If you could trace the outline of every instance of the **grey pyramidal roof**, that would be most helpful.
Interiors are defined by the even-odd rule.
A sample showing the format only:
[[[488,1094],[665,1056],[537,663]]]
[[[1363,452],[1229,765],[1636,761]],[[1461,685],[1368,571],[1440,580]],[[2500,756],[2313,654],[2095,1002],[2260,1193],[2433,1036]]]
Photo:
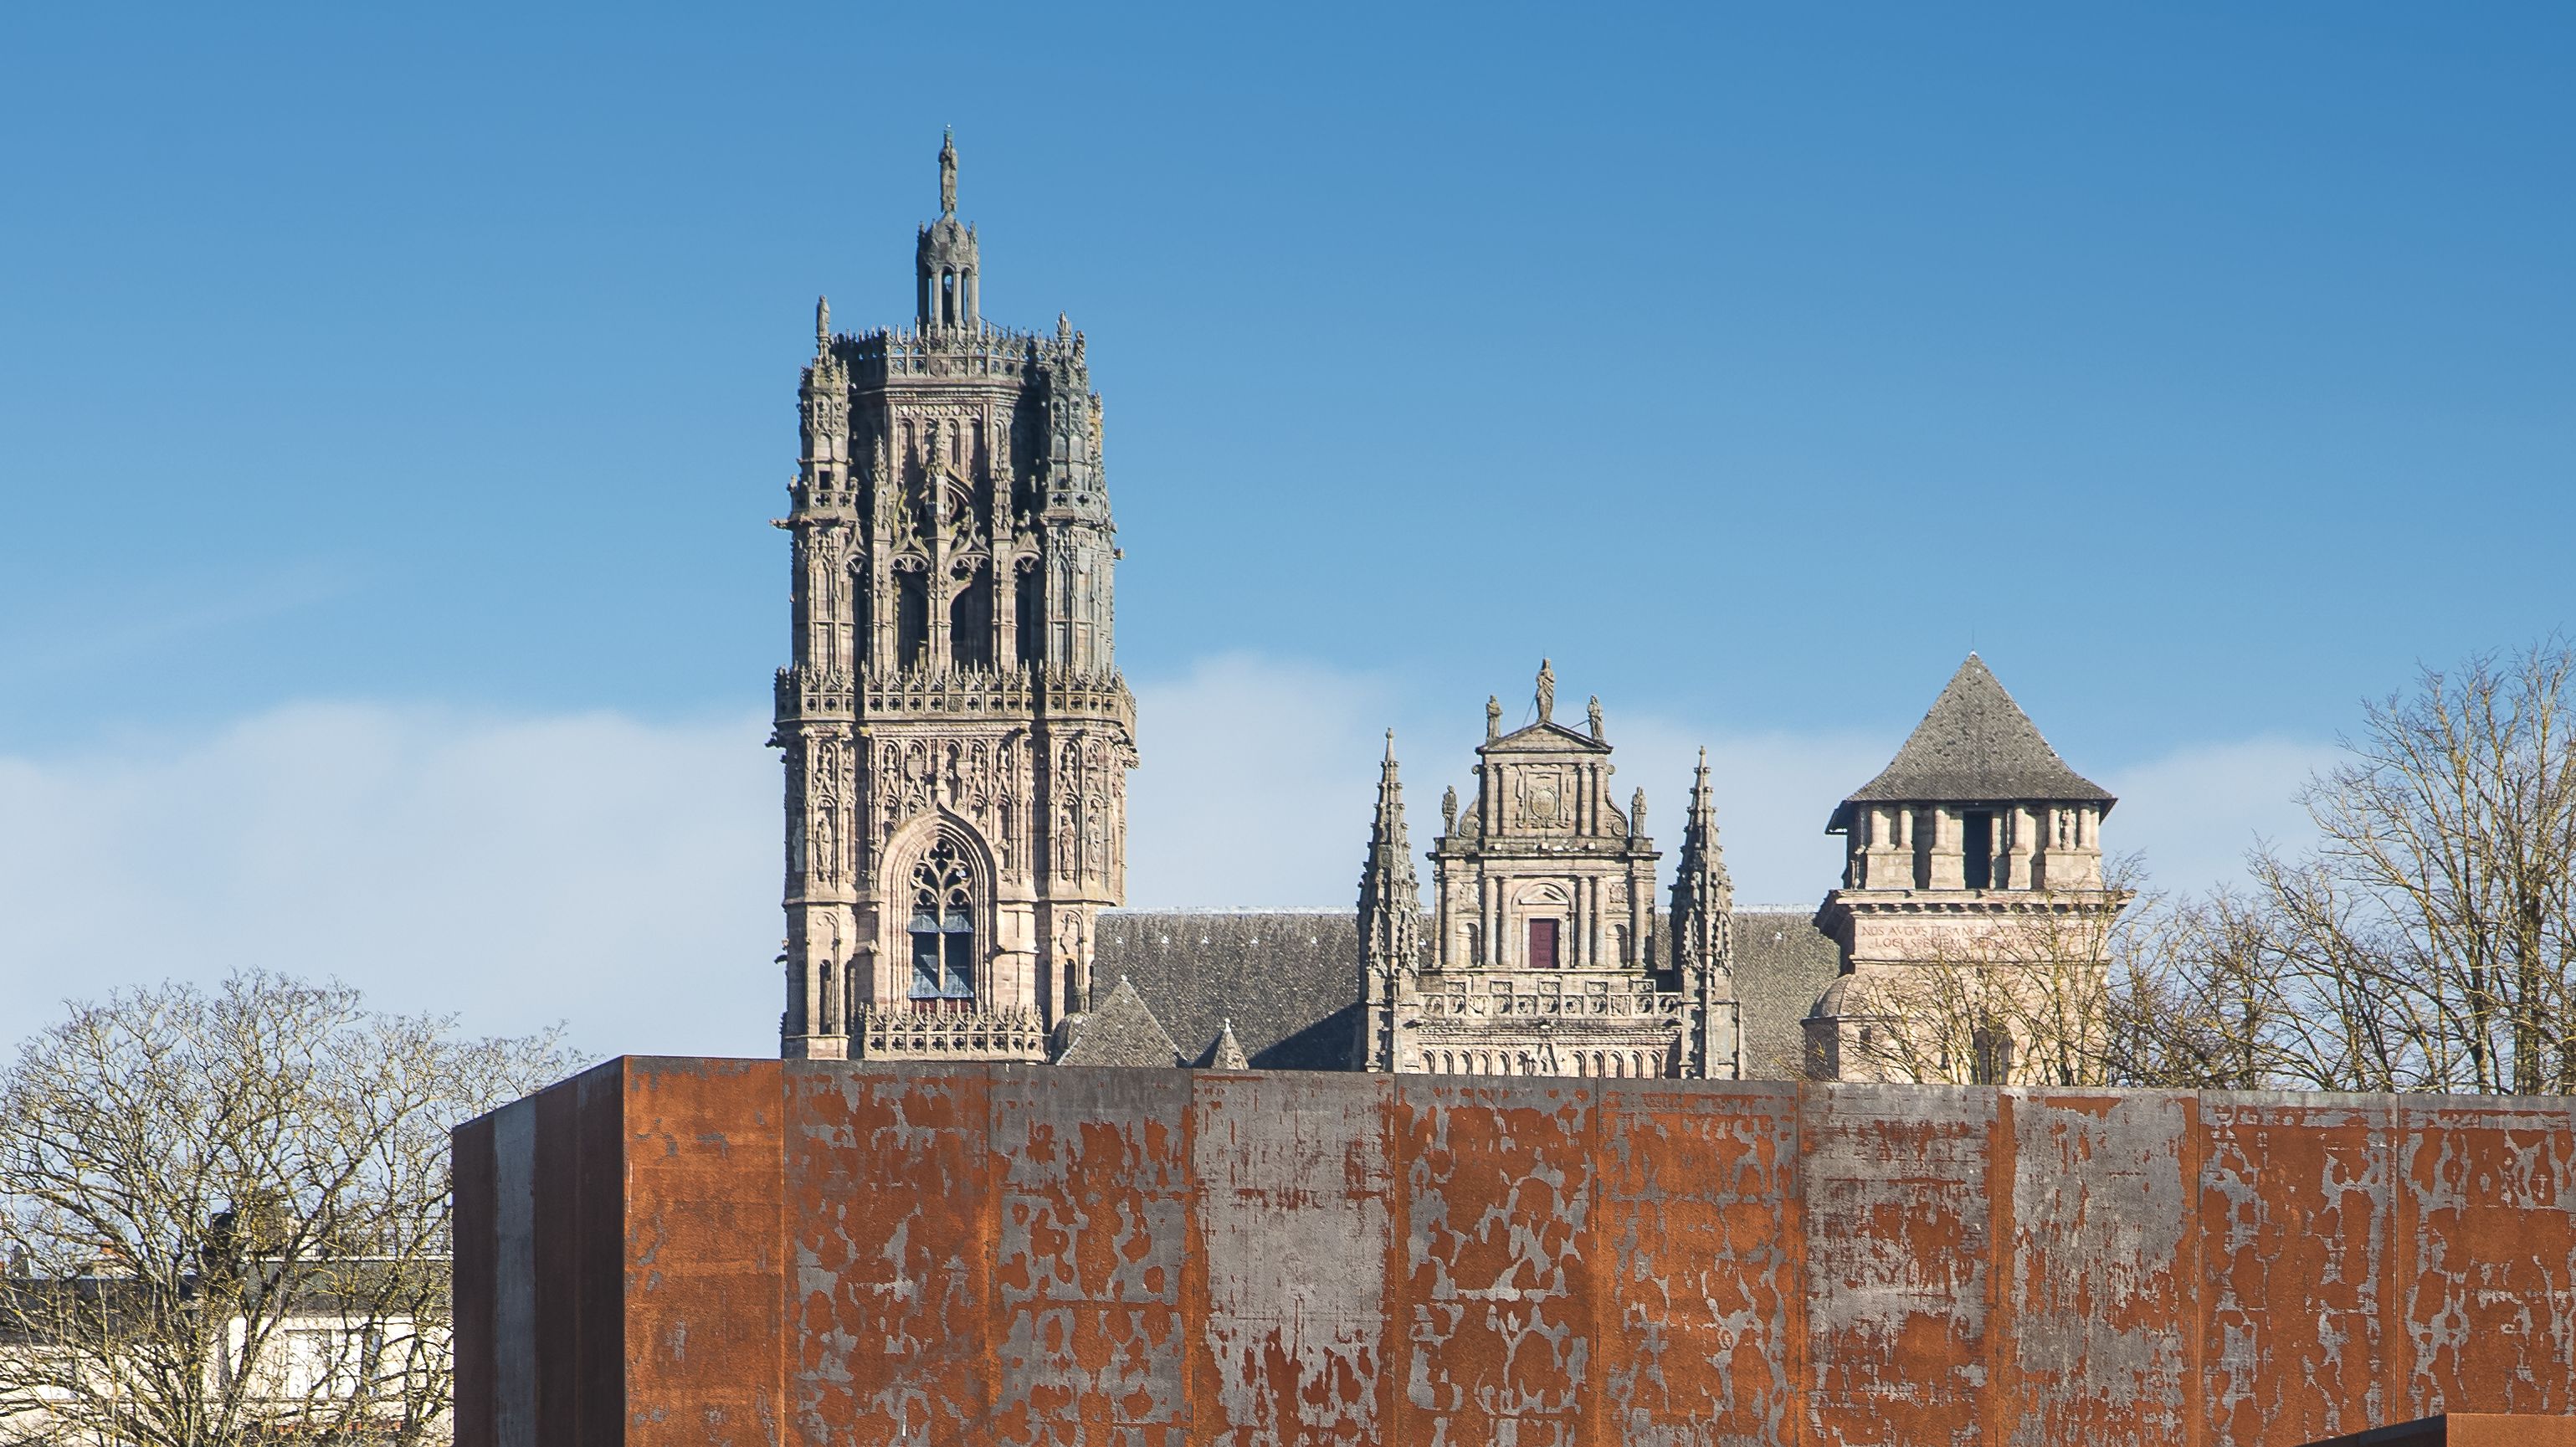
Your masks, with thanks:
[[[1180,1050],[1124,975],[1106,1001],[1080,1021],[1069,1046],[1056,1062],[1061,1065],[1170,1068],[1180,1064]]]
[[[1230,1018],[1223,1023],[1217,1037],[1197,1061],[1198,1067],[1232,1071],[1249,1070],[1248,1060],[1234,1032]]]
[[[1854,804],[1867,801],[1944,802],[2099,802],[2107,812],[2115,796],[2070,769],[1978,656],[1971,652],[1892,761],[1878,776],[1856,791],[1835,810],[1826,832],[1846,831],[1853,823]]]

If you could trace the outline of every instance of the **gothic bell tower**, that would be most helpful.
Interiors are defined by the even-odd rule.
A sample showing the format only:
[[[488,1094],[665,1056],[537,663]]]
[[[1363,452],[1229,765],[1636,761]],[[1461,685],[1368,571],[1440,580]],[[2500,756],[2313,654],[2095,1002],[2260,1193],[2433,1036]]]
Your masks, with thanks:
[[[915,314],[911,327],[838,335],[818,302],[814,353],[799,389],[803,449],[790,500],[793,665],[777,671],[774,745],[784,752],[786,987],[781,1050],[786,1057],[1044,1060],[1051,1028],[1089,1005],[1095,916],[1123,899],[1126,772],[1136,764],[1133,701],[1113,662],[1113,527],[1103,480],[1100,397],[1090,389],[1084,338],[1060,316],[1052,337],[989,325],[981,317],[979,237],[956,217],[957,155],[951,138],[940,149],[940,215],[917,236]]]

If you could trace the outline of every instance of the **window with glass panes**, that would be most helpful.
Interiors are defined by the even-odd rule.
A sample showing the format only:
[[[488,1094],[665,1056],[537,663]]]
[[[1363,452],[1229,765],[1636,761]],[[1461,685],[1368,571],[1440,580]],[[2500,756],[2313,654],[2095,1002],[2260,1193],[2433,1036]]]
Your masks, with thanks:
[[[925,856],[913,872],[914,904],[909,928],[914,976],[910,997],[915,1000],[974,1000],[975,932],[971,870],[954,841],[943,840]]]

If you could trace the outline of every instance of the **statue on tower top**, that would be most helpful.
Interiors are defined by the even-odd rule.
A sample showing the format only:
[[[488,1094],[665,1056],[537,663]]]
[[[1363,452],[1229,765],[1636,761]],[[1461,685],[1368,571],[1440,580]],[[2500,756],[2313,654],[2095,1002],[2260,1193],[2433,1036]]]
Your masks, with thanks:
[[[1555,690],[1555,679],[1550,661],[1544,657],[1536,681],[1536,705],[1538,718],[1541,723],[1551,722]]]
[[[953,127],[943,131],[943,143],[939,158],[941,173],[941,216],[953,217],[956,210],[957,156],[953,141]]]

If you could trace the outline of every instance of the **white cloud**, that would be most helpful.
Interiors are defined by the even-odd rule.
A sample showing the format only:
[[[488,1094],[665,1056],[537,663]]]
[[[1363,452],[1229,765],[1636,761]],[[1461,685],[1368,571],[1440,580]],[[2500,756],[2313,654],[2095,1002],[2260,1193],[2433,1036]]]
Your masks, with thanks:
[[[60,1000],[173,977],[207,980],[247,965],[343,979],[389,1007],[457,1013],[473,1031],[523,1031],[564,1019],[582,1050],[768,1054],[775,1047],[776,773],[758,720],[652,725],[606,713],[516,720],[374,705],[314,704],[277,708],[202,739],[133,736],[113,750],[42,760],[0,758],[0,1039],[14,1038],[58,1016]]]
[[[778,1006],[777,767],[758,718],[650,723],[606,712],[519,719],[387,704],[307,704],[276,708],[200,738],[143,733],[85,753],[0,761],[0,1043],[55,1019],[62,999],[175,976],[208,981],[245,965],[342,978],[395,1008],[457,1012],[474,1031],[522,1031],[563,1019],[586,1052],[770,1054]],[[1385,726],[1396,725],[1416,848],[1436,834],[1443,786],[1468,794],[1482,701],[1410,699],[1394,677],[1230,655],[1138,689],[1144,766],[1131,781],[1130,900],[1139,905],[1350,905],[1365,847]],[[1850,736],[1708,735],[1670,719],[1620,713],[1607,715],[1623,789],[1643,784],[1669,873],[1697,746],[1708,743],[1726,856],[1742,901],[1807,908],[1836,881],[1841,842],[1821,832],[1833,803],[1880,768],[1899,740]],[[2299,843],[2304,821],[2289,796],[2331,750],[2294,740],[2195,745],[2101,778],[2123,798],[2107,836],[2114,850],[2143,849],[2158,886],[2192,890],[2229,877],[2256,832]],[[1567,677],[1565,713],[1576,718],[1591,681]]]
[[[2121,798],[2104,827],[2105,844],[2113,853],[2141,850],[2151,886],[2183,894],[2243,880],[2243,857],[2259,837],[2294,852],[2314,838],[2313,828],[2295,797],[2312,773],[2332,765],[2341,756],[2331,744],[2282,738],[2258,738],[2243,741],[2197,745],[2103,776],[2103,783]]]
[[[1233,655],[1204,661],[1183,678],[1138,686],[1143,765],[1131,781],[1130,899],[1140,905],[1346,905],[1355,899],[1373,808],[1385,727],[1396,727],[1412,841],[1422,850],[1437,832],[1442,789],[1472,794],[1473,749],[1483,736],[1482,700],[1467,699],[1433,713],[1384,676]],[[1894,746],[1848,736],[1712,735],[1657,717],[1621,714],[1610,705],[1605,726],[1618,758],[1620,801],[1641,785],[1649,796],[1649,832],[1663,844],[1668,881],[1699,745],[1708,745],[1722,841],[1740,900],[1810,906],[1832,885],[1840,870],[1840,842],[1821,833],[1834,803],[1881,767]],[[1588,681],[1566,678],[1559,713],[1579,722]],[[1532,716],[1525,698],[1507,712],[1505,727],[1515,728]]]
[[[1373,809],[1377,772],[1391,689],[1369,677],[1239,655],[1204,660],[1183,678],[1137,684],[1141,766],[1130,779],[1128,900],[1141,907],[1328,905],[1353,901]]]
[[[1483,733],[1480,699],[1430,711],[1389,676],[1232,655],[1204,661],[1185,677],[1138,686],[1144,764],[1131,783],[1130,898],[1139,905],[1344,905],[1356,898],[1385,727],[1395,726],[1414,844],[1423,849],[1437,831],[1442,788],[1472,793],[1473,748]],[[1839,880],[1843,840],[1822,832],[1835,803],[1877,774],[1902,743],[1902,736],[1711,732],[1662,716],[1622,713],[1612,689],[1605,729],[1618,754],[1620,802],[1638,785],[1648,791],[1649,831],[1664,848],[1668,882],[1698,747],[1708,746],[1721,838],[1741,902],[1808,909]],[[2241,855],[2258,834],[2294,847],[2307,837],[2305,819],[2292,797],[2309,773],[2332,759],[2331,746],[2288,738],[2193,745],[2098,777],[2121,798],[2105,834],[2113,852],[2142,851],[2154,885],[2187,892],[2241,877]],[[1560,715],[1577,720],[1592,682],[1569,675],[1561,682]],[[1533,717],[1523,696],[1507,705],[1506,729]]]

